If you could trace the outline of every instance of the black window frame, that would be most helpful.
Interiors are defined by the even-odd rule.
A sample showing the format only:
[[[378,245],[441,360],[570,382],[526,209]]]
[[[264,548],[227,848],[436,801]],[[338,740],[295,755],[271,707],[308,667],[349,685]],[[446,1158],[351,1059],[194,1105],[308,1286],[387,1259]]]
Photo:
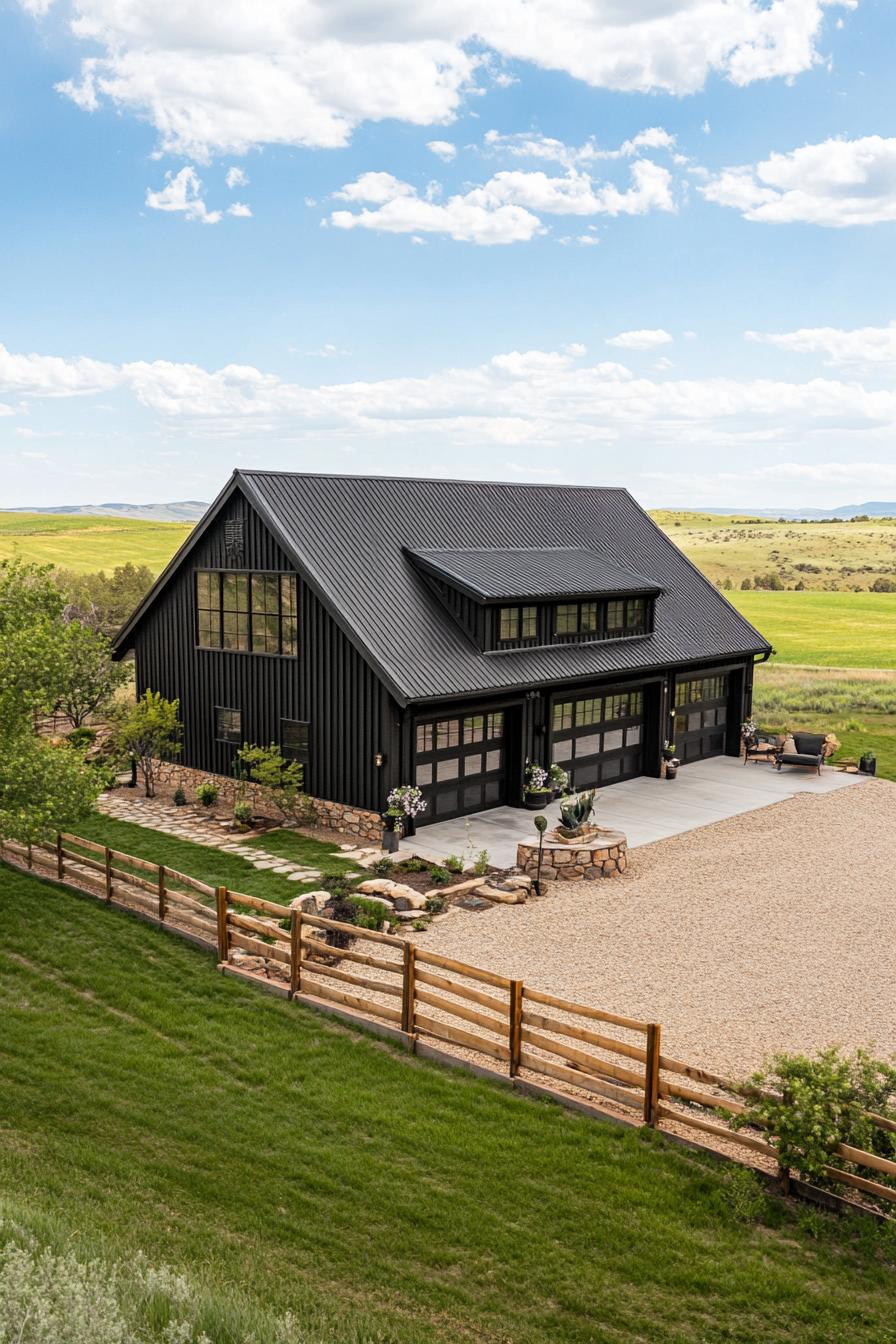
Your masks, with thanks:
[[[281,753],[285,759],[294,760],[305,766],[310,765],[310,720],[294,720],[286,718],[280,718],[280,737]],[[287,741],[286,724],[299,729],[298,737],[305,740],[294,746]]]
[[[536,603],[523,603],[503,605],[496,609],[495,622],[495,642],[498,647],[513,645],[522,646],[537,644],[539,637],[539,609]]]
[[[241,708],[214,705],[214,732],[216,741],[241,746],[244,740],[242,729],[242,712]],[[237,726],[235,730],[232,728],[221,731],[221,714],[236,716]]]
[[[298,657],[298,577],[290,571],[198,568],[194,571],[194,596],[196,604],[195,638],[197,648],[212,652],[244,653],[273,657]]]

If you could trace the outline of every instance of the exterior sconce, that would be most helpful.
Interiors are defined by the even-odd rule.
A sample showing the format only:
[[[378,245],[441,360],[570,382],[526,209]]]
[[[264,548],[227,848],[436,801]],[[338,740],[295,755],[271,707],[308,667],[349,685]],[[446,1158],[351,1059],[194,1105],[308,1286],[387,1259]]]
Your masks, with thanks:
[[[384,766],[386,759],[385,754],[381,752],[377,752],[374,757],[374,763],[377,768],[380,768]]]

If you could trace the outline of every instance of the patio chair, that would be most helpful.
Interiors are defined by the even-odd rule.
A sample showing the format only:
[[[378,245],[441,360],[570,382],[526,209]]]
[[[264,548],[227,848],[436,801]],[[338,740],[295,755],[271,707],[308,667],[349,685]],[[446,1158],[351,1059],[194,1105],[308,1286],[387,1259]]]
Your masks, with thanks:
[[[777,736],[760,732],[757,732],[743,738],[744,754],[744,764],[750,762],[765,761],[775,765],[782,739]]]
[[[826,735],[799,733],[793,733],[791,750],[791,738],[787,738],[777,755],[777,768],[779,772],[783,764],[815,769],[819,775],[827,753]]]

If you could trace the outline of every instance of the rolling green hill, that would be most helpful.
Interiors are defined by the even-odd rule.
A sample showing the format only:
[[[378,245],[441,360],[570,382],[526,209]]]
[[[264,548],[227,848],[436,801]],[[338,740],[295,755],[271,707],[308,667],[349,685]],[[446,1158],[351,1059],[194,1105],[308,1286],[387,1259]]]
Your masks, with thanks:
[[[211,958],[123,914],[0,867],[5,906],[0,931],[0,1200],[39,1214],[46,1228],[101,1238],[118,1261],[171,1265],[197,1285],[199,1322],[216,1344],[275,1343],[264,1322],[291,1311],[295,1320],[275,1340],[326,1344],[595,1344],[637,1340],[687,1344],[817,1344],[826,1340],[892,1341],[892,1250],[872,1224],[800,1210],[764,1195],[734,1169],[646,1134],[528,1100],[482,1079],[430,1064],[216,972]]]
[[[0,513],[0,561],[18,556],[27,561],[51,564],[80,573],[111,570],[128,562],[137,565],[146,565],[155,573],[159,573],[192,529],[188,524],[123,519],[103,516],[73,516],[36,513]]]

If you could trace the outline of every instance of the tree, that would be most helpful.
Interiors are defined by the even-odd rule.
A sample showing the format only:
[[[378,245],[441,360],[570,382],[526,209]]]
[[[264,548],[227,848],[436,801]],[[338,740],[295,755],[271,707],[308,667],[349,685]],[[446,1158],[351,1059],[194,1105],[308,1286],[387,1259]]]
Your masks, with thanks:
[[[270,800],[284,818],[295,822],[308,821],[314,815],[310,802],[304,791],[304,766],[296,761],[287,761],[276,743],[266,747],[245,744],[238,753],[237,762],[239,775],[250,780],[263,789]]]
[[[752,589],[752,583],[749,577],[745,577],[741,583],[741,591],[748,591]]]
[[[129,679],[130,673],[127,666],[113,661],[110,643],[104,634],[78,621],[71,621],[62,630],[62,646],[61,689],[57,706],[75,729],[81,727],[90,716],[108,707],[117,689]]]
[[[144,782],[146,797],[154,797],[158,763],[180,753],[182,726],[178,718],[179,700],[169,701],[158,692],[147,690],[142,697],[119,713],[114,726],[114,742],[119,751],[135,760]]]
[[[65,744],[54,744],[25,731],[3,738],[0,756],[0,836],[6,840],[15,840],[29,847],[36,842],[49,840],[58,831],[69,830],[92,811],[98,795],[105,782],[100,771],[85,764],[77,752]]]
[[[0,836],[29,845],[59,829],[69,829],[91,809],[104,781],[99,771],[86,767],[72,749],[40,739],[33,730],[34,716],[51,711],[58,699],[63,683],[65,662],[61,619],[62,599],[48,568],[15,561],[0,565]]]
[[[145,565],[135,566],[129,562],[115,568],[109,576],[103,571],[80,575],[68,570],[55,570],[55,581],[64,597],[66,619],[75,620],[111,635],[125,622],[152,586],[154,579],[152,571]]]

